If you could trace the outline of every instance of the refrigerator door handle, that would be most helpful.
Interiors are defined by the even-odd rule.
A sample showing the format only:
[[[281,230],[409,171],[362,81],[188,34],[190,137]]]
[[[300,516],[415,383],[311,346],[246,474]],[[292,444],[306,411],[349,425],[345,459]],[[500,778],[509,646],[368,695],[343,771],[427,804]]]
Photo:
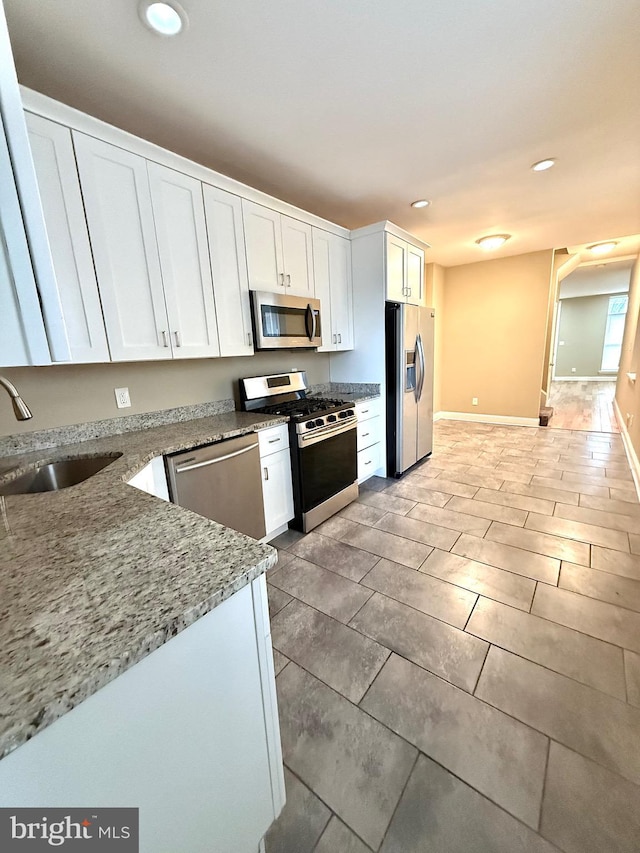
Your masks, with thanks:
[[[416,342],[420,365],[420,376],[419,383],[417,383],[417,395],[416,399],[418,403],[421,398],[424,385],[426,367],[425,362],[424,349],[420,333]]]
[[[415,373],[414,396],[415,402],[418,403],[420,398],[420,388],[421,380],[418,375],[419,355],[419,335],[416,338],[414,349],[414,369]]]

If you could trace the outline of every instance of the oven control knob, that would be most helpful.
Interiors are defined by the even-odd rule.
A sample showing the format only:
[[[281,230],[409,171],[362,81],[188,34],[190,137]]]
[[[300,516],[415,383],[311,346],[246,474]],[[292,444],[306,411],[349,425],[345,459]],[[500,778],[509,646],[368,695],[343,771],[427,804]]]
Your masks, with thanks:
[[[320,418],[319,418],[315,420],[315,426],[317,427],[321,427],[325,425],[324,419]]]
[[[332,423],[336,422],[337,420],[337,418],[335,414],[332,414],[327,417],[327,422]]]
[[[353,417],[355,414],[354,410],[350,409],[346,411],[345,416],[348,417]]]
[[[343,410],[338,413],[338,417],[343,420],[346,416],[347,418],[347,412]]]
[[[307,429],[311,429],[315,427],[315,421],[312,420],[305,423],[305,428]]]

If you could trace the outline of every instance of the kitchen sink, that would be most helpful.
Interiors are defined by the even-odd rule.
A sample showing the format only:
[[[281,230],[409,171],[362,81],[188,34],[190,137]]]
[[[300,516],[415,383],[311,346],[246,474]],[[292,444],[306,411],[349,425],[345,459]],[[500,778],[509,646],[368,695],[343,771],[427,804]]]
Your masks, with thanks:
[[[13,480],[0,486],[0,496],[40,493],[61,490],[82,482],[108,466],[123,454],[115,454],[92,457],[78,457],[66,460],[45,463]]]

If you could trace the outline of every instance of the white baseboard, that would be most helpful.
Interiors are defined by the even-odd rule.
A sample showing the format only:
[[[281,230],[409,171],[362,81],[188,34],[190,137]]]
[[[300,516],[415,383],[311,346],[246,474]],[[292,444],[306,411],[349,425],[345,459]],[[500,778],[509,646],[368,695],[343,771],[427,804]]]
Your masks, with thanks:
[[[615,382],[617,379],[617,374],[615,375],[585,376],[555,376],[552,381],[555,382],[587,381],[600,382],[607,381],[611,381]]]
[[[613,400],[614,410],[618,423],[625,450],[631,470],[637,494],[640,501],[640,460],[633,446],[625,423],[619,408],[617,400]]]
[[[539,427],[539,418],[533,418],[517,417],[502,415],[496,415],[441,411],[434,414],[434,421],[443,419],[494,424],[511,425],[531,427]]]

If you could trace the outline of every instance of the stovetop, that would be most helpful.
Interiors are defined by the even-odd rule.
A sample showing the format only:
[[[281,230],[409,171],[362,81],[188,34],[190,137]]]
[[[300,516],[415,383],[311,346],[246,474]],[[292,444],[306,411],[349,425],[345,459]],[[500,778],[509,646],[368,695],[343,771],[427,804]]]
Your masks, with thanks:
[[[317,398],[311,397],[305,397],[299,399],[286,401],[266,406],[260,409],[261,413],[276,415],[285,415],[295,420],[303,420],[307,418],[311,415],[327,415],[338,411],[346,407],[348,408],[350,404],[338,399]]]

